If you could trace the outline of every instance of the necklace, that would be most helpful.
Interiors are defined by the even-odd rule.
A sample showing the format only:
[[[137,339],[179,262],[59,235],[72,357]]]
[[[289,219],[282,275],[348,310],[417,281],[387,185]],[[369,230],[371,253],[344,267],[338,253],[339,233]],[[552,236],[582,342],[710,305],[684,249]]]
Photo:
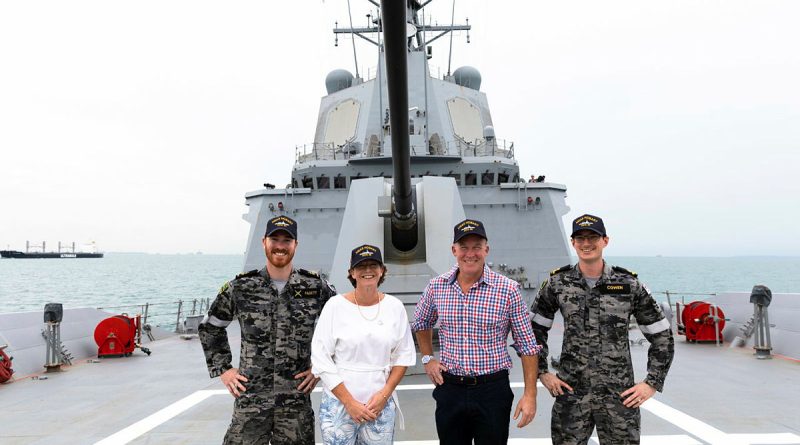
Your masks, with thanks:
[[[366,317],[362,312],[360,303],[359,303],[356,290],[353,291],[353,296],[357,306],[358,311],[360,315],[364,320],[369,321],[375,321],[379,317],[380,313],[381,306],[381,302],[380,293],[378,296],[378,308],[377,312],[375,316],[371,318]],[[378,324],[381,325],[383,324],[382,321],[378,320]]]

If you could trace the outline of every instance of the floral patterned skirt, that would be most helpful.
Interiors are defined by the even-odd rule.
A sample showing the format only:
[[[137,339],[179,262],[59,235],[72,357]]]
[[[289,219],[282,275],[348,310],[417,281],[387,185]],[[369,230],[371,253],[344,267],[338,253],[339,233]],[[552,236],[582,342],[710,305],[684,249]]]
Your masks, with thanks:
[[[323,444],[328,445],[389,445],[393,443],[396,408],[394,400],[390,398],[378,417],[375,421],[360,423],[356,423],[347,412],[343,404],[335,397],[323,392],[320,408],[320,425]]]

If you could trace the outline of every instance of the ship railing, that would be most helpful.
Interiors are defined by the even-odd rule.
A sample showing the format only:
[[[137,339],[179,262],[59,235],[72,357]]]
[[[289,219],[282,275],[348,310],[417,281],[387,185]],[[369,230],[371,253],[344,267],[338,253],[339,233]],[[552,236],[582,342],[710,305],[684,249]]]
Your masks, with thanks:
[[[452,74],[449,77],[446,69],[441,66],[437,65],[430,65],[429,63],[428,70],[431,78],[439,80],[448,81],[452,82],[453,77]],[[360,72],[365,74],[362,78],[362,82],[367,82],[373,80],[377,77],[378,69],[378,65],[373,65],[366,68],[367,69],[362,68]]]
[[[337,158],[337,151],[343,152],[341,147],[337,149],[336,145],[333,143],[312,143],[300,145],[295,147],[296,155],[296,163],[303,163],[318,160],[346,159],[343,153]]]
[[[503,139],[489,138],[470,141],[458,138],[458,139],[445,142],[443,146],[430,141],[427,145],[414,144],[410,146],[412,156],[418,156],[433,155],[443,157],[451,156],[455,158],[460,157],[500,157],[514,159],[514,143]],[[296,163],[304,163],[321,160],[347,160],[353,158],[369,158],[386,156],[379,146],[371,146],[364,150],[361,142],[349,141],[344,144],[338,145],[331,143],[310,143],[296,146]]]
[[[460,157],[502,157],[510,159],[514,158],[514,142],[493,138],[485,138],[469,141],[459,138],[455,140],[448,142],[448,148],[454,148],[447,151],[451,153],[454,152],[458,153]]]
[[[157,327],[174,330],[177,333],[185,333],[185,322],[187,317],[203,315],[210,307],[210,298],[195,298],[185,300],[181,299],[170,302],[165,302],[136,304],[113,306],[99,307],[96,309],[101,310],[128,314],[129,316],[138,315],[142,315],[142,325],[150,324]]]
[[[686,292],[682,292],[666,290],[667,291],[658,291],[652,292],[652,294],[665,295],[668,304],[671,308],[673,305],[672,298],[676,296],[681,296],[681,304],[684,305],[686,296],[690,296],[694,297],[699,296],[712,297],[718,295],[715,293],[706,293]]]

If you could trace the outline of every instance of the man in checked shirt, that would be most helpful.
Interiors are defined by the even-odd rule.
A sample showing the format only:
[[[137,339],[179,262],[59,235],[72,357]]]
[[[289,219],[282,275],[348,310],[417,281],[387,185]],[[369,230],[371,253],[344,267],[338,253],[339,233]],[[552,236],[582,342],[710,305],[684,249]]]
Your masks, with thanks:
[[[450,271],[431,280],[416,307],[412,329],[416,334],[426,372],[435,386],[433,396],[437,404],[435,416],[440,444],[471,444],[473,440],[476,445],[508,443],[509,419],[514,396],[510,387],[508,370],[512,365],[507,343],[509,331],[515,340],[513,346],[522,359],[525,389],[513,415],[519,429],[530,423],[536,414],[536,384],[539,350],[531,326],[528,312],[516,282],[490,270],[484,263],[489,250],[485,227],[480,221],[468,219],[455,226],[452,252],[458,263]],[[432,330],[438,319],[439,326],[440,359],[433,357]]]

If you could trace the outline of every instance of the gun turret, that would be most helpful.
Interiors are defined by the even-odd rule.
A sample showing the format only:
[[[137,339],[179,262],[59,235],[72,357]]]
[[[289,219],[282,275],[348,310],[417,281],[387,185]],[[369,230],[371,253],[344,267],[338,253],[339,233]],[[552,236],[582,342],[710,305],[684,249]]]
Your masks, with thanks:
[[[418,241],[417,228],[417,219],[410,179],[410,152],[408,110],[408,65],[407,61],[408,45],[406,30],[408,9],[405,1],[389,1],[383,0],[381,5],[387,80],[393,168],[393,210],[391,220],[391,242],[399,251],[408,251],[416,247]]]

